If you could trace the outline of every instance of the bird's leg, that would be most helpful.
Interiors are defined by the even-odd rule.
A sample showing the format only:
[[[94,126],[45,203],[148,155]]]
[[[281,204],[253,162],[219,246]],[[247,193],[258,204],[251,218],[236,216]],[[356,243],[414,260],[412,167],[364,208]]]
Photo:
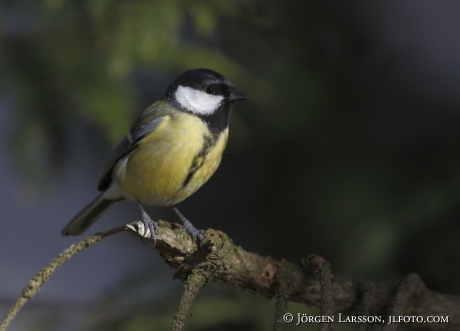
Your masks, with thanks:
[[[143,234],[145,237],[147,228],[150,230],[151,236],[151,237],[155,243],[156,241],[156,234],[158,230],[158,226],[157,226],[156,222],[153,221],[145,211],[140,201],[137,201],[142,214],[142,221],[144,225],[144,232]]]
[[[178,215],[181,220],[183,224],[183,228],[191,235],[195,242],[197,237],[199,240],[203,240],[205,231],[203,230],[198,230],[194,227],[190,221],[186,219],[182,213],[175,207],[173,207],[173,209],[177,215]]]

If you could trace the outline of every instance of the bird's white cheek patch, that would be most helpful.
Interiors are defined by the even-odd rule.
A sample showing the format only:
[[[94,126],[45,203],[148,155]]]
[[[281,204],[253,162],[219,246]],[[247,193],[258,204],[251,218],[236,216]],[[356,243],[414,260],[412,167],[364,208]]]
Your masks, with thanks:
[[[179,86],[175,94],[176,99],[181,106],[197,114],[204,115],[209,115],[218,109],[223,99],[223,96],[214,95],[208,94],[202,91],[193,89],[189,87]]]

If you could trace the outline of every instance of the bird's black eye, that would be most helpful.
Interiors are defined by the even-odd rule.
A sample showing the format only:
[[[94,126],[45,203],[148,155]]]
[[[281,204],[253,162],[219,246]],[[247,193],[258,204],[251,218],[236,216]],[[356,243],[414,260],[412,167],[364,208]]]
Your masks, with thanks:
[[[211,85],[205,87],[205,92],[208,94],[214,94],[215,92],[215,87]]]

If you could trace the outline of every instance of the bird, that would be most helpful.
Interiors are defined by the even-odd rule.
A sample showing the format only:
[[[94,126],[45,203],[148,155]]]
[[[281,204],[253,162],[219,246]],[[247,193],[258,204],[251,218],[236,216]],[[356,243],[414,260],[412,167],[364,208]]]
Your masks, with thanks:
[[[145,236],[149,228],[151,237],[155,242],[158,226],[145,211],[142,205],[159,207],[166,206],[172,207],[182,222],[184,227],[194,240],[204,238],[204,231],[196,229],[188,219],[177,209],[176,205],[197,191],[211,176],[217,169],[221,161],[223,152],[227,144],[231,114],[235,102],[249,99],[246,95],[236,92],[231,82],[222,75],[212,70],[200,68],[185,71],[168,86],[163,97],[144,110],[134,123],[129,131],[112,152],[98,183],[98,189],[101,193],[75,216],[62,230],[63,235],[78,235],[84,232],[114,204],[123,200],[131,200],[137,202],[141,212]]]

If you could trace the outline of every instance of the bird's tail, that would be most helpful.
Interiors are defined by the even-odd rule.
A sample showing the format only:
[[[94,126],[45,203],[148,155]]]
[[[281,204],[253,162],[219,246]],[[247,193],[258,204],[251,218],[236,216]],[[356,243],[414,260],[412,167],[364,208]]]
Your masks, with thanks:
[[[82,233],[101,217],[106,210],[113,204],[120,200],[108,200],[104,197],[104,193],[102,193],[94,200],[82,210],[66,225],[62,231],[62,235],[78,235]]]

